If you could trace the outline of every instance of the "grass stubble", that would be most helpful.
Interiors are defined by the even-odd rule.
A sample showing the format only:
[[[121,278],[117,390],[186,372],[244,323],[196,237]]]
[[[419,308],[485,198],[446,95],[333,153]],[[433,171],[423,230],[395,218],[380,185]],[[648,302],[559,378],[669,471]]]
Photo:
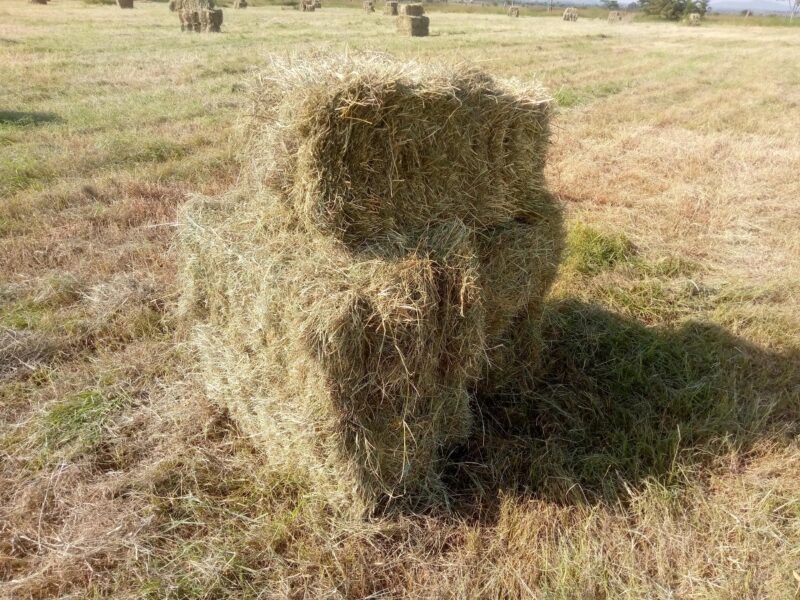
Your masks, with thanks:
[[[2,5],[0,117],[0,300],[0,453],[0,594],[16,598],[53,597],[549,597],[793,598],[800,584],[800,449],[798,445],[798,209],[800,142],[791,107],[800,101],[793,59],[798,42],[790,29],[633,23],[612,27],[600,20],[510,19],[501,15],[438,12],[429,39],[390,36],[392,25],[353,10],[332,8],[309,15],[258,7],[227,15],[223,36],[181,36],[165,4],[138,3],[134,12],[62,1],[43,8],[10,1]],[[491,410],[475,413],[477,434],[451,453],[445,478],[452,510],[340,525],[300,478],[276,472],[226,414],[207,400],[182,329],[176,319],[175,212],[189,193],[216,195],[234,186],[238,173],[230,132],[241,103],[241,83],[254,56],[290,50],[297,44],[382,50],[419,60],[441,55],[475,62],[496,75],[540,78],[561,103],[547,169],[548,185],[567,205],[568,253],[544,313],[544,367],[533,398],[493,397]]]

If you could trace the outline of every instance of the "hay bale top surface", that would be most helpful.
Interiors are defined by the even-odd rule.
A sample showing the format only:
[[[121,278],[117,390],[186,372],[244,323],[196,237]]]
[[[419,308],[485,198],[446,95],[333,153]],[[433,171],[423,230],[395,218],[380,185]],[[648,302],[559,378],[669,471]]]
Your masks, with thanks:
[[[250,107],[243,126],[250,169],[258,183],[280,191],[286,206],[306,225],[331,232],[351,245],[367,245],[402,237],[399,233],[422,229],[440,220],[458,217],[468,225],[489,226],[517,219],[535,219],[538,211],[536,191],[544,187],[543,173],[551,100],[537,83],[497,80],[475,67],[399,62],[379,53],[359,55],[276,60],[255,78],[249,91]]]
[[[401,4],[401,14],[409,16],[420,16],[424,15],[424,8],[423,4],[419,3],[409,3],[407,4]]]

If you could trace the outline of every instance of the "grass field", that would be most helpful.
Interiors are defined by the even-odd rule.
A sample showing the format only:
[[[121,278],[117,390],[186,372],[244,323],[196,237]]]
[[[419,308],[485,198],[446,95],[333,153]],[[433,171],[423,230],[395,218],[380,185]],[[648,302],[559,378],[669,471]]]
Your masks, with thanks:
[[[0,9],[0,597],[149,598],[797,598],[800,588],[800,276],[800,39],[795,28],[607,22],[431,11],[431,38],[400,38],[390,18],[340,6],[306,14],[270,6],[226,11],[222,35],[184,35],[165,4],[138,2],[134,11],[61,0],[42,6],[5,0]],[[238,175],[233,133],[247,72],[275,53],[308,47],[384,50],[404,58],[469,60],[498,75],[542,79],[559,103],[548,169],[549,184],[568,207],[569,253],[546,311],[546,359],[539,394],[524,405],[499,398],[472,441],[451,456],[448,480],[454,504],[447,514],[410,515],[342,525],[299,481],[270,471],[269,462],[204,395],[182,325],[172,317],[175,297],[174,211],[190,193],[216,194],[232,186]]]

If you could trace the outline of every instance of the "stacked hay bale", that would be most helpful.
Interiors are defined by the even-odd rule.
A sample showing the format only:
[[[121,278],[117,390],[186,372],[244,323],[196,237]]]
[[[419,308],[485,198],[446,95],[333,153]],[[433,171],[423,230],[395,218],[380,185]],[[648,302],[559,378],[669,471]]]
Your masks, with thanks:
[[[479,70],[398,63],[382,55],[326,56],[276,61],[254,81],[245,127],[245,164],[239,189],[219,199],[194,199],[183,208],[179,231],[183,260],[181,311],[194,322],[193,341],[202,362],[208,391],[263,448],[276,470],[284,469],[344,512],[368,513],[390,504],[422,507],[444,500],[440,476],[445,448],[465,439],[471,427],[470,394],[482,374],[513,348],[523,348],[514,368],[528,361],[530,332],[519,335],[519,322],[531,322],[555,274],[562,239],[559,207],[545,189],[543,171],[551,103],[539,86],[498,81]]]
[[[181,31],[192,32],[220,32],[223,19],[223,12],[221,8],[216,8],[214,0],[175,0],[174,6],[171,3],[171,10],[177,11],[181,25]]]
[[[373,0],[364,0],[363,3],[363,7],[364,11],[370,13],[375,11],[374,4]]]
[[[134,0],[117,0],[117,4],[119,8],[126,9],[133,9],[134,7]]]
[[[513,6],[508,9],[508,16],[513,17],[518,17],[520,16],[520,12],[519,7],[518,7]]]
[[[398,16],[398,2],[395,0],[390,0],[384,3],[384,14],[391,16]]]
[[[611,22],[621,22],[623,19],[623,13],[620,11],[609,11],[608,17],[608,21]]]
[[[223,13],[222,9],[216,8],[211,8],[209,9],[205,9],[200,11],[201,30],[205,32],[221,32],[221,27],[223,20]]]
[[[424,6],[420,3],[400,4],[400,14],[397,20],[397,29],[400,33],[414,37],[423,37],[429,35],[429,18],[424,15]]]
[[[699,26],[701,23],[701,15],[698,13],[691,13],[688,18],[688,25],[693,26]]]
[[[576,22],[578,19],[578,12],[576,8],[572,7],[565,8],[563,15],[563,21]]]
[[[248,7],[248,3],[247,0],[234,0],[233,8],[238,9],[244,9]]]

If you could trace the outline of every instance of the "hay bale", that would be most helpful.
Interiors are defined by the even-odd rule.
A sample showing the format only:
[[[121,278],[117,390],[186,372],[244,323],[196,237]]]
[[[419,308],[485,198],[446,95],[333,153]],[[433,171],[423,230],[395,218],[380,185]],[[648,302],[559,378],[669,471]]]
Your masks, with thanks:
[[[578,12],[576,8],[572,7],[565,8],[563,15],[563,21],[576,22],[578,19]]]
[[[541,300],[554,275],[561,246],[560,208],[544,188],[543,171],[551,103],[540,87],[496,80],[480,70],[400,63],[379,55],[321,56],[276,61],[254,81],[243,127],[245,163],[239,189],[219,199],[194,199],[182,209],[179,231],[182,260],[181,313],[194,322],[192,338],[208,376],[207,389],[261,445],[275,467],[304,475],[311,489],[344,511],[369,512],[391,502],[423,507],[444,499],[440,477],[446,448],[463,440],[471,428],[470,395],[482,373],[492,373],[487,354],[506,360],[503,375],[528,362],[510,354],[536,335],[517,326],[524,321],[535,325]]]
[[[46,5],[48,4],[48,0],[29,0],[29,3],[41,5]]]
[[[397,16],[399,12],[398,9],[398,2],[394,0],[390,0],[384,3],[384,14],[390,16]]]
[[[301,0],[300,10],[303,12],[314,12],[316,8],[315,2],[312,0]]]
[[[178,0],[169,0],[168,7],[171,13],[172,12],[176,12],[178,4]]]
[[[365,12],[372,13],[370,12],[375,12],[374,3],[372,0],[364,0],[363,5],[362,5]]]
[[[248,7],[248,3],[247,0],[234,0],[233,8],[236,9],[244,9]]]
[[[314,3],[314,8],[318,10],[322,8],[322,5],[321,0],[314,0],[313,5]]]
[[[424,15],[424,8],[423,4],[419,3],[410,3],[406,4],[400,4],[400,15],[413,16],[420,16]]]
[[[687,20],[688,25],[693,26],[699,26],[701,23],[701,15],[698,13],[691,13],[688,17],[688,22]]]
[[[223,22],[223,11],[219,8],[213,8],[200,11],[201,30],[205,32],[221,32],[221,26]]]
[[[609,11],[608,17],[608,21],[611,22],[621,22],[623,19],[623,13],[620,11]]]
[[[417,16],[399,15],[397,18],[397,31],[405,35],[408,35],[414,37],[424,37],[429,35],[429,18],[426,16]]]
[[[134,0],[117,0],[117,4],[119,8],[126,9],[133,9],[134,7]]]
[[[513,17],[518,17],[520,16],[520,12],[519,7],[518,7],[513,6],[508,9],[508,16]]]

